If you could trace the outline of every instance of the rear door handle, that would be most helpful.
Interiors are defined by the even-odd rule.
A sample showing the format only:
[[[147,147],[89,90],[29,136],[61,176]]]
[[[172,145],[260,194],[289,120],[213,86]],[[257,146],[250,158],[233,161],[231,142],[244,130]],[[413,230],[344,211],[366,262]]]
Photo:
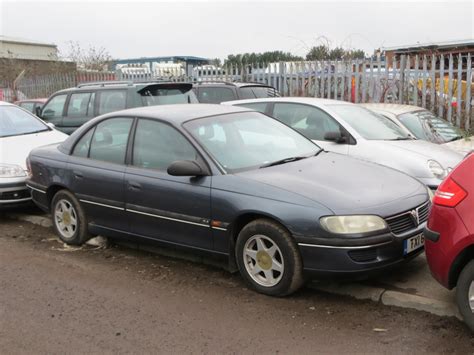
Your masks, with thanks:
[[[137,182],[131,182],[129,181],[128,183],[130,191],[131,190],[141,190],[141,184]]]
[[[73,173],[74,177],[78,179],[82,179],[84,177],[82,173],[78,171],[73,171]]]

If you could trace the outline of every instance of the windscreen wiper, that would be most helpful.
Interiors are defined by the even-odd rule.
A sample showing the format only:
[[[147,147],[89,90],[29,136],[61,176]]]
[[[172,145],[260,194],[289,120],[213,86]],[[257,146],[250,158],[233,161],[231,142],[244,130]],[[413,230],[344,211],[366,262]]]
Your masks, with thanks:
[[[265,168],[277,165],[279,165],[283,164],[300,160],[301,160],[309,157],[306,156],[298,156],[294,157],[290,157],[282,159],[269,163],[260,166],[260,168]]]

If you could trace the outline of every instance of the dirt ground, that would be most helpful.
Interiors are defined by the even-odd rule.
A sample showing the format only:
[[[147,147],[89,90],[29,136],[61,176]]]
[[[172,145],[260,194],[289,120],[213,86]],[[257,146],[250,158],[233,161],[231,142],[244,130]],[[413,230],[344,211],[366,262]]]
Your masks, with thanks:
[[[453,318],[442,318],[426,313],[389,307],[369,302],[364,302],[305,289],[288,298],[269,298],[247,289],[241,278],[218,268],[130,249],[122,246],[115,246],[105,249],[91,247],[69,248],[60,243],[49,229],[0,217],[0,353],[62,353],[260,353],[302,354],[307,353],[474,353],[474,339],[462,323]]]

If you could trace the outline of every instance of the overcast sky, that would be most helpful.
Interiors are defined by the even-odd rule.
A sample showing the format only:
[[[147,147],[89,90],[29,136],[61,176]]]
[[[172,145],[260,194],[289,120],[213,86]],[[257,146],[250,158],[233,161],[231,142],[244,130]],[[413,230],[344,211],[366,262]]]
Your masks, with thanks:
[[[193,55],[212,58],[216,57],[225,58],[228,54],[281,50],[304,56],[310,47],[329,40],[332,46],[340,45],[350,48],[360,48],[371,54],[375,48],[427,42],[468,39],[474,38],[474,12],[473,1],[456,2],[452,1],[439,2],[429,1],[406,2],[358,1],[298,1],[222,1],[218,2],[202,1],[183,2],[93,1],[84,0],[79,2],[17,1],[0,0],[0,34],[55,43],[65,53],[68,40],[77,41],[83,46],[105,47],[114,58],[127,58],[147,56]]]

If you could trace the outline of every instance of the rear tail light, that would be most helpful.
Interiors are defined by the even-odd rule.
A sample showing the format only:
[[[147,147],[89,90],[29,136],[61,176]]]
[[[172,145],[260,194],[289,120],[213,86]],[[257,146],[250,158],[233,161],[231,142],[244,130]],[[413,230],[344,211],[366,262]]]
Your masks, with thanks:
[[[434,204],[449,207],[454,207],[458,205],[461,201],[465,199],[468,194],[464,189],[460,186],[449,176],[439,187],[435,194],[433,201]]]

